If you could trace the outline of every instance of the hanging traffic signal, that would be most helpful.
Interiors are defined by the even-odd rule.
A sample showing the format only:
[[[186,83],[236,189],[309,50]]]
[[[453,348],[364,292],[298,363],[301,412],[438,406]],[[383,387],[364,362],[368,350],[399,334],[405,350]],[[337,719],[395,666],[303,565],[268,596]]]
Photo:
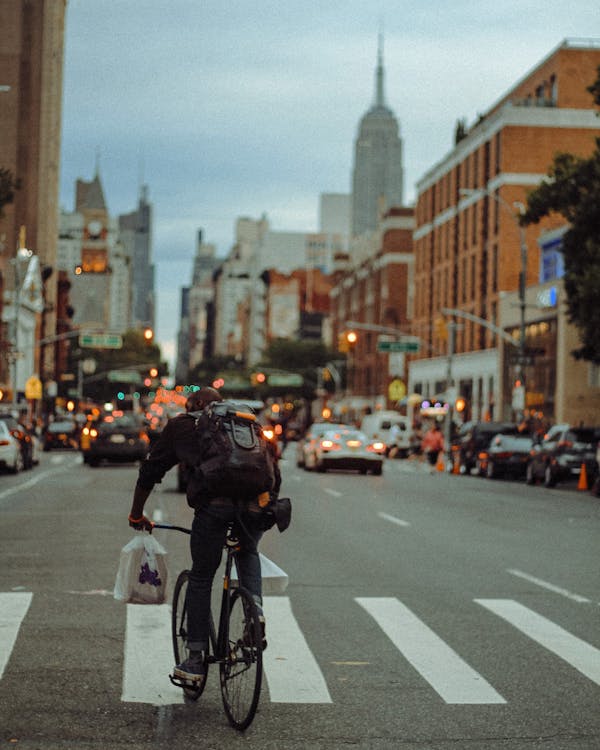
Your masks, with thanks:
[[[358,335],[355,331],[351,330],[350,330],[346,332],[346,339],[351,348],[353,346],[357,343],[358,339]]]
[[[448,330],[446,318],[441,315],[435,318],[434,325],[434,330],[436,338],[445,341],[448,337]]]
[[[155,367],[151,367],[149,370],[149,376],[152,378],[156,378],[158,375],[158,369]]]
[[[455,402],[455,408],[456,412],[461,413],[465,410],[466,406],[466,400],[462,397],[458,397]]]
[[[152,328],[150,327],[146,327],[143,332],[143,336],[145,343],[149,345],[153,342],[154,336],[154,332]]]

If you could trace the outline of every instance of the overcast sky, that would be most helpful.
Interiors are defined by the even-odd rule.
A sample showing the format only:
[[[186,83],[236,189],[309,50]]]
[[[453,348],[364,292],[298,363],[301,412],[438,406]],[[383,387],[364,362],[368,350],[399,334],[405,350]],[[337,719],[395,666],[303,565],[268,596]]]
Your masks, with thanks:
[[[147,184],[154,212],[153,257],[157,271],[157,338],[167,359],[171,359],[178,325],[180,288],[189,284],[197,229],[203,228],[205,241],[215,243],[219,256],[225,256],[233,243],[236,217],[267,215],[272,229],[279,231],[317,231],[320,193],[350,191],[354,141],[360,119],[373,102],[378,31],[384,30],[385,98],[399,120],[404,147],[405,198],[412,203],[417,180],[452,148],[456,120],[465,117],[469,125],[566,38],[600,38],[599,0],[453,0],[339,0],[267,0],[67,0],[61,178],[61,206],[73,211],[75,180],[93,178],[97,154],[109,213],[115,216],[135,209],[141,182]]]

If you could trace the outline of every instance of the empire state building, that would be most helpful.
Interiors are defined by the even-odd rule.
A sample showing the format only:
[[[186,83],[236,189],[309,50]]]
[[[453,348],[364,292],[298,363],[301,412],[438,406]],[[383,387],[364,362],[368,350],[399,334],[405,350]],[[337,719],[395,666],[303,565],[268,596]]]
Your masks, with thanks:
[[[384,76],[382,42],[380,37],[377,61],[375,103],[362,118],[355,144],[355,157],[353,175],[352,206],[352,235],[358,236],[375,230],[382,201],[386,207],[402,205],[403,191],[402,143],[399,133],[399,125],[394,113],[386,106],[384,92]]]

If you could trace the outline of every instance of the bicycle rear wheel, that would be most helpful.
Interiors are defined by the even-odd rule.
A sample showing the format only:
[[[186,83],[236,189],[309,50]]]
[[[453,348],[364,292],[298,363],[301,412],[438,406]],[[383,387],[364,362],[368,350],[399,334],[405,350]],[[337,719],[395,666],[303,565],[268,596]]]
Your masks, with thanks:
[[[175,661],[175,664],[179,664],[187,659],[189,655],[189,651],[187,647],[187,635],[188,631],[186,598],[189,576],[189,570],[184,570],[179,575],[174,588],[172,610],[172,638]],[[208,672],[208,663],[206,676],[202,684],[197,687],[192,687],[186,686],[182,688],[185,696],[192,700],[197,700],[205,689]]]
[[[258,620],[258,610],[252,597],[244,588],[237,588],[232,593],[229,600],[229,608],[227,628],[228,636],[220,668],[221,691],[225,712],[231,725],[240,730],[246,729],[251,723],[255,715],[259,701],[262,679],[262,634]]]

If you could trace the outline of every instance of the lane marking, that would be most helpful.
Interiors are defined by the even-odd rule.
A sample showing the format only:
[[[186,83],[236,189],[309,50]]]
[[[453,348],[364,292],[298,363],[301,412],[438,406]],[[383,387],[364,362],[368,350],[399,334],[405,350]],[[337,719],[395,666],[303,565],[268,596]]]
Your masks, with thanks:
[[[590,599],[579,595],[528,574],[517,569],[507,569],[507,572],[553,592],[559,594],[579,603],[589,603]]]
[[[316,661],[292,612],[289,597],[263,597],[263,608],[267,623],[267,633],[268,647],[263,654],[263,663],[271,701],[278,703],[328,703],[332,702],[324,677]]]
[[[29,479],[13,487],[4,490],[0,492],[0,500],[22,491],[27,490],[48,477],[65,471],[81,462],[81,458],[79,461],[76,460],[67,465],[62,465],[56,468],[46,470],[36,474]]]
[[[406,527],[410,526],[410,523],[404,520],[400,519],[396,517],[383,512],[378,512],[378,516],[385,520],[389,521],[395,524]]]
[[[171,608],[168,604],[157,605],[127,604],[127,617],[124,650],[123,680],[121,700],[125,702],[147,703],[157,706],[183,703],[183,691],[170,683],[169,675],[174,665],[171,631]],[[151,652],[147,649],[151,643]]]
[[[16,641],[21,624],[28,610],[32,600],[33,594],[30,592],[8,592],[6,593],[0,593],[0,676],[1,678],[8,662]]]
[[[401,602],[391,597],[371,597],[355,599],[375,620],[391,641],[411,664],[442,698],[447,704],[505,704],[505,700],[480,674],[473,669],[433,631]]]
[[[474,601],[508,622],[523,633],[565,661],[600,686],[600,650],[596,648],[530,609],[513,600],[493,599],[475,599]]]
[[[335,497],[341,497],[343,493],[336,490],[334,490],[330,488],[325,488],[324,491],[329,494]]]

